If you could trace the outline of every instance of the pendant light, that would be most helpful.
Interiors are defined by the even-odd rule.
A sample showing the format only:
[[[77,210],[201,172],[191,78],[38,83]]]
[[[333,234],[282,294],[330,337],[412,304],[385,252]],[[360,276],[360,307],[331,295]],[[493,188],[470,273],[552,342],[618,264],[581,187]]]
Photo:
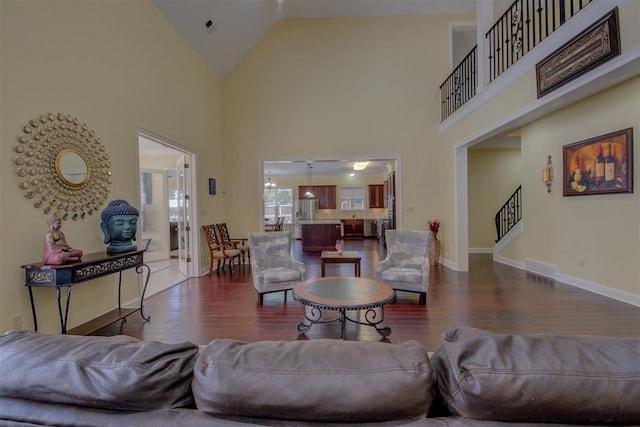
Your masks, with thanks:
[[[268,182],[264,184],[265,188],[270,189],[275,189],[276,187],[276,183],[272,182],[271,179],[271,171],[268,171]]]
[[[304,195],[307,198],[312,199],[316,197],[311,188],[312,186],[312,167],[311,162],[307,162],[307,186],[308,188]]]

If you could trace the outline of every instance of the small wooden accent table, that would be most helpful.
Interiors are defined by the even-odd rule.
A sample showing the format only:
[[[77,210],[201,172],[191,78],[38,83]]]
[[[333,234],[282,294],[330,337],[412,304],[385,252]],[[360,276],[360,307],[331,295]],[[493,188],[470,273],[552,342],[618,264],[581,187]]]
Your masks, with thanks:
[[[103,252],[83,255],[82,260],[60,265],[48,265],[41,262],[22,265],[21,268],[25,269],[26,280],[25,284],[28,288],[34,324],[34,330],[38,331],[38,326],[32,288],[37,287],[55,288],[62,334],[67,334],[67,320],[72,286],[89,280],[119,272],[118,293],[118,308],[102,316],[106,320],[107,325],[121,319],[125,319],[128,315],[139,310],[143,319],[147,321],[151,318],[143,313],[144,298],[150,275],[150,268],[143,261],[144,250],[137,250],[132,252],[109,254]],[[140,299],[140,308],[130,309],[121,307],[121,301],[122,271],[134,268],[139,275],[146,273],[146,278]],[[64,313],[62,309],[60,288],[66,287],[66,303]]]
[[[338,321],[340,326],[340,338],[344,339],[344,326],[346,321],[374,327],[380,336],[385,337],[391,334],[391,328],[378,326],[384,321],[384,305],[393,301],[395,296],[393,289],[383,283],[371,279],[356,277],[327,277],[318,279],[310,279],[295,286],[292,291],[293,299],[304,305],[304,320],[298,324],[297,328],[300,333],[305,334],[315,323],[326,323]],[[346,311],[359,311],[364,310],[364,322],[353,319],[346,315]],[[335,319],[322,320],[323,310],[338,310],[338,315]],[[374,309],[380,308],[379,312]]]
[[[361,258],[360,254],[356,251],[344,251],[340,254],[336,251],[322,251],[321,256],[321,277],[325,277],[325,264],[329,264],[352,263],[355,265],[355,276],[360,278],[361,274]]]

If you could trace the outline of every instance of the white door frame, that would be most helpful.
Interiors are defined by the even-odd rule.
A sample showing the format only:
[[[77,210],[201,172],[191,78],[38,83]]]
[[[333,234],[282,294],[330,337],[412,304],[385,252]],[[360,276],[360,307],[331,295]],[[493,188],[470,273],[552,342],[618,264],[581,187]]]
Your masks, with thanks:
[[[150,262],[169,258],[169,217],[167,211],[160,219],[161,223],[160,228],[162,236],[162,247],[158,250],[150,252],[145,252],[145,262]],[[160,191],[162,195],[161,202],[163,205],[169,204],[167,198],[168,193],[167,189],[168,175],[166,170],[157,169],[139,168],[142,173],[147,172],[159,175],[162,177],[161,181],[162,187]],[[139,227],[140,237],[138,246],[144,248],[144,244],[142,239],[144,231],[141,229],[139,220]],[[145,211],[144,224],[147,224],[147,216]]]
[[[136,143],[141,136],[180,152],[184,154],[189,164],[190,172],[190,179],[188,183],[191,197],[189,206],[190,210],[189,216],[191,220],[189,233],[191,266],[189,270],[189,278],[198,276],[200,271],[200,233],[198,233],[199,227],[198,204],[197,161],[197,152],[166,137],[150,130],[140,125],[136,125]],[[138,177],[140,174],[140,159],[138,150],[137,155],[137,161]],[[137,184],[137,199],[140,200],[140,186]]]

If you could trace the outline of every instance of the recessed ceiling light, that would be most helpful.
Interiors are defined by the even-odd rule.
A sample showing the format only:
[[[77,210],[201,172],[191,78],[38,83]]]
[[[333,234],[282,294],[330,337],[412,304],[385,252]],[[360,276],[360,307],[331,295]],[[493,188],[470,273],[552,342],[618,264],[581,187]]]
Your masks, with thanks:
[[[368,166],[369,162],[367,161],[356,161],[354,164],[353,169],[357,171],[359,171],[363,170]]]

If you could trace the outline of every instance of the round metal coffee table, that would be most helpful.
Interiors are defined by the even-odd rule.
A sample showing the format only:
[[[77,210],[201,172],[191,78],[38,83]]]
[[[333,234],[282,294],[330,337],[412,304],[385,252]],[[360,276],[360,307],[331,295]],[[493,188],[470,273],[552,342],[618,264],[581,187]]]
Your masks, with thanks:
[[[378,326],[384,321],[384,305],[393,301],[395,296],[393,290],[383,283],[369,279],[357,277],[327,277],[304,281],[293,288],[292,293],[294,299],[304,305],[304,319],[297,327],[298,331],[304,334],[315,324],[320,323],[339,322],[340,328],[340,338],[344,338],[345,321],[374,327],[379,335],[385,337],[391,335],[391,328]],[[360,311],[364,310],[364,322],[346,316],[346,311]],[[338,310],[338,316],[332,319],[323,320],[323,310]]]

